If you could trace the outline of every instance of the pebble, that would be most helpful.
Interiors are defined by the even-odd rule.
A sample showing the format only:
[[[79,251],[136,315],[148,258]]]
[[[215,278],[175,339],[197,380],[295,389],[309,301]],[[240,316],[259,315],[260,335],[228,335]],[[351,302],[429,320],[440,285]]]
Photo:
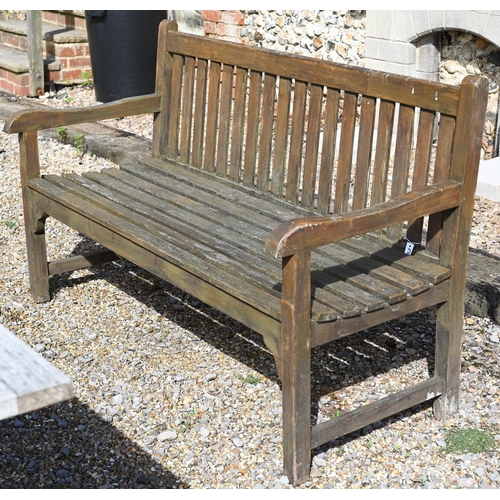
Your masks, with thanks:
[[[56,472],[56,477],[60,479],[64,479],[69,477],[69,471],[65,469],[61,469]]]
[[[75,396],[73,400],[0,422],[0,489],[22,484],[24,488],[143,488],[194,489],[221,488],[292,489],[283,471],[281,390],[273,359],[258,336],[169,284],[161,282],[125,260],[51,278],[53,300],[46,304],[34,304],[29,292],[18,168],[19,159],[17,137],[0,133],[1,171],[0,221],[17,221],[12,229],[0,223],[0,322],[56,365],[73,381]],[[315,450],[311,478],[300,489],[336,488],[343,489],[500,488],[500,460],[497,453],[444,453],[447,431],[465,428],[498,429],[500,401],[498,386],[500,359],[499,327],[487,319],[468,316],[464,322],[460,412],[443,423],[434,418],[430,403],[376,423]],[[319,419],[328,419],[351,408],[376,400],[408,383],[425,379],[433,360],[434,310],[389,323],[316,349],[313,358],[313,385],[320,397],[312,399]],[[44,173],[97,171],[112,164],[89,154],[81,157],[73,148],[39,136],[41,168]],[[47,244],[51,259],[94,250],[95,244],[49,218],[47,225]],[[476,199],[472,240],[485,252],[500,252],[499,238],[493,237],[492,214],[500,210],[500,205]],[[150,139],[152,118],[143,116],[106,121],[107,125]],[[76,87],[65,90],[75,106],[95,103],[93,91]],[[46,98],[45,105],[65,109],[68,100]],[[254,371],[261,379],[257,387],[241,379]]]
[[[157,436],[158,441],[162,442],[167,441],[172,441],[176,439],[177,439],[178,435],[177,434],[174,430],[169,430],[161,433]]]
[[[233,444],[237,447],[241,447],[245,444],[244,443],[241,438],[237,437],[232,440]]]

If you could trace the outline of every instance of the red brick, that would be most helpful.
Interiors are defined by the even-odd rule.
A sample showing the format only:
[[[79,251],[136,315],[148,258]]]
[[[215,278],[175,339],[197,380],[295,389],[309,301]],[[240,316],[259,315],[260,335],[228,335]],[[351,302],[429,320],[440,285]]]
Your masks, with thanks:
[[[29,86],[29,75],[27,74],[23,74],[19,76],[16,83],[21,86]]]
[[[75,58],[71,58],[69,61],[69,67],[74,68],[90,67],[91,63],[89,57],[79,57]]]
[[[75,17],[75,28],[77,29],[81,29],[85,30],[86,29],[86,25],[85,18]]]
[[[56,53],[55,55],[59,57],[73,57],[76,55],[74,47],[66,45],[67,46],[58,47],[56,44]]]
[[[56,82],[62,81],[61,80],[61,72],[59,71],[51,71],[47,73],[46,74],[46,80],[49,81],[53,80]]]
[[[241,12],[235,11],[223,11],[222,14],[222,22],[229,24],[240,25],[241,27],[244,23],[244,16]]]
[[[80,56],[89,56],[90,54],[89,50],[88,49],[88,44],[79,44],[74,47],[75,53],[75,55]]]
[[[6,91],[11,93],[15,93],[14,90],[14,85],[12,82],[5,80],[6,81],[2,81],[2,88]]]
[[[217,24],[213,22],[207,21],[205,21],[204,24],[204,28],[205,34],[216,34],[217,32]]]
[[[222,37],[226,36],[226,25],[222,23],[218,23],[217,25],[217,29],[216,33],[217,35]]]
[[[10,34],[9,33],[6,37],[5,41],[6,45],[9,45],[13,47],[20,47],[20,38],[17,36]]]
[[[202,17],[205,21],[220,22],[222,17],[222,15],[221,11],[217,10],[202,10]]]
[[[42,11],[43,15],[43,20],[54,23],[54,21],[55,23],[57,18],[56,13],[46,11]]]
[[[78,70],[62,71],[60,77],[60,81],[64,81],[64,82],[68,81],[72,81],[76,80],[80,78],[81,71],[79,68]]]

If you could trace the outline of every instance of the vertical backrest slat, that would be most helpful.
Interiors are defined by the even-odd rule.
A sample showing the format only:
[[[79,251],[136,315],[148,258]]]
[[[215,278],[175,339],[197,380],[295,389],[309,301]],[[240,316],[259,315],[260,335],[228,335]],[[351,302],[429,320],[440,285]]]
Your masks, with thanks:
[[[185,64],[183,88],[182,103],[181,128],[179,151],[179,160],[187,164],[190,160],[192,124],[193,102],[195,67],[195,59],[192,57],[186,57]]]
[[[412,181],[412,191],[421,188],[428,184],[429,170],[431,159],[432,146],[434,130],[435,113],[427,110],[421,109],[419,119],[417,140],[414,165],[414,171]],[[407,238],[413,242],[422,242],[424,218],[420,218],[413,221],[408,221]]]
[[[399,117],[397,131],[397,139],[395,151],[391,190],[391,198],[395,198],[399,197],[407,192],[408,186],[409,169],[411,156],[412,143],[414,120],[415,111],[413,107],[405,105],[401,105],[399,111]],[[390,240],[397,241],[402,238],[402,223],[388,228],[387,235]]]
[[[248,102],[247,129],[245,148],[243,179],[244,186],[254,186],[255,165],[257,152],[258,131],[260,115],[260,108],[261,86],[262,74],[253,70],[250,74],[250,84]]]
[[[370,201],[370,206],[373,206],[386,200],[387,184],[390,159],[395,108],[395,103],[381,99],[380,103],[376,147],[373,171],[372,187]]]
[[[288,131],[290,107],[291,89],[291,80],[287,78],[280,78],[279,85],[279,90],[277,108],[276,125],[274,145],[274,152],[271,182],[271,193],[276,196],[282,197],[284,193],[284,185],[286,166],[286,158],[288,142]]]
[[[237,68],[236,72],[234,94],[235,92],[232,129],[231,134],[231,149],[229,171],[229,178],[234,181],[240,181],[240,171],[242,168],[242,160],[244,129],[244,123],[246,112],[247,83],[248,71],[242,68]]]
[[[207,75],[208,65],[206,60],[202,59],[198,59],[197,63],[196,76],[195,103],[195,110],[193,128],[192,152],[191,161],[194,166],[201,168],[203,159],[204,139],[206,104],[207,80]]]
[[[276,88],[276,77],[267,73],[264,77],[264,81],[261,107],[262,109],[260,137],[259,138],[259,150],[256,185],[260,191],[267,192],[269,188],[270,166],[272,141],[273,135],[274,108]]]
[[[220,102],[219,123],[218,137],[217,152],[216,171],[218,175],[226,177],[227,173],[228,158],[229,142],[229,134],[231,122],[231,111],[233,84],[234,67],[224,63],[222,75]]]
[[[321,126],[321,121],[323,94],[323,87],[318,85],[311,85],[309,103],[309,107],[307,123],[307,133],[304,166],[304,170],[301,205],[306,208],[314,208],[315,195],[317,179],[318,150]]]
[[[211,61],[209,73],[208,92],[207,114],[205,142],[204,164],[204,169],[210,172],[215,171],[215,159],[219,103],[221,67],[221,64],[217,62]]]
[[[355,182],[353,196],[353,210],[365,208],[367,203],[369,177],[374,129],[376,105],[376,99],[369,97],[363,97],[362,100],[357,154],[355,176]]]
[[[455,118],[447,115],[441,115],[439,123],[435,163],[434,170],[433,183],[437,183],[445,181],[449,178],[451,156],[455,127]],[[437,255],[440,249],[443,223],[443,212],[429,215],[428,229],[427,234],[426,249],[429,253]]]
[[[335,159],[335,147],[338,124],[338,110],[340,98],[340,92],[336,89],[327,88],[324,122],[323,140],[321,154],[321,159],[319,181],[318,204],[317,211],[325,215],[330,212],[330,206],[332,194],[333,175]]]
[[[171,101],[169,127],[168,146],[168,156],[171,158],[178,159],[178,153],[179,128],[180,120],[181,102],[182,88],[183,66],[183,56],[175,54],[173,57],[173,61],[171,87]]]
[[[286,199],[293,203],[297,203],[299,192],[299,185],[302,161],[303,144],[304,136],[304,125],[306,109],[307,91],[307,83],[296,80],[293,95],[293,101],[292,122],[290,136],[290,145],[286,186]]]
[[[153,157],[159,158],[166,154],[167,150],[168,132],[168,125],[170,116],[171,84],[173,57],[168,51],[167,39],[169,31],[177,31],[177,25],[173,20],[169,23],[160,25],[158,40],[155,88],[156,92],[162,95],[161,106],[161,111],[154,114],[152,150]]]
[[[342,119],[342,127],[340,139],[340,146],[339,155],[335,185],[334,213],[342,213],[347,211],[349,198],[349,192],[353,153],[353,144],[355,131],[357,107],[357,94],[349,92],[344,92],[344,105]]]

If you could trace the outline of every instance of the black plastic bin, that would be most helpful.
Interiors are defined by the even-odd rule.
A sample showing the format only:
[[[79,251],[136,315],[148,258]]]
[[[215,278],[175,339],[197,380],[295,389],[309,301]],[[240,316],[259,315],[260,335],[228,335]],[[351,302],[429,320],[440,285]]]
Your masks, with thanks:
[[[108,102],[120,99],[154,92],[155,86],[156,54],[157,50],[158,27],[161,21],[167,17],[167,11],[101,10],[86,10],[86,21],[93,77],[96,99],[101,102]]]

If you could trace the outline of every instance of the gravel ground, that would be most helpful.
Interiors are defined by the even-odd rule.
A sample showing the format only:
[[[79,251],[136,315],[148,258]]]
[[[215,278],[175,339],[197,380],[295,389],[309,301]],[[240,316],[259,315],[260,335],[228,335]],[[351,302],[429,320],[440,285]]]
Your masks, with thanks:
[[[51,282],[53,301],[34,305],[29,293],[19,176],[17,138],[0,133],[0,255],[2,272],[0,286],[0,321],[72,379],[76,396],[70,401],[0,422],[0,488],[291,488],[282,470],[281,403],[280,383],[271,356],[258,335],[165,282],[125,261],[53,277]],[[491,434],[498,450],[500,446],[500,327],[487,319],[467,316],[465,322],[460,412],[445,422],[434,420],[430,403],[384,420],[314,450],[311,479],[299,488],[407,488],[500,488],[500,458],[497,450],[447,453],[447,437],[453,430],[476,429]],[[313,351],[314,412],[319,421],[352,409],[427,377],[432,368],[434,311],[430,310],[377,327]],[[104,159],[78,153],[74,148],[44,138],[39,139],[42,173],[78,172],[101,169],[109,164]],[[477,199],[471,246],[499,255],[500,249],[493,221],[500,211],[500,205]],[[49,218],[47,229],[49,256],[56,258],[96,248],[94,243]],[[77,87],[64,90],[69,98],[47,100],[52,107],[93,103],[93,91]],[[111,125],[148,137],[151,118],[107,121]]]

